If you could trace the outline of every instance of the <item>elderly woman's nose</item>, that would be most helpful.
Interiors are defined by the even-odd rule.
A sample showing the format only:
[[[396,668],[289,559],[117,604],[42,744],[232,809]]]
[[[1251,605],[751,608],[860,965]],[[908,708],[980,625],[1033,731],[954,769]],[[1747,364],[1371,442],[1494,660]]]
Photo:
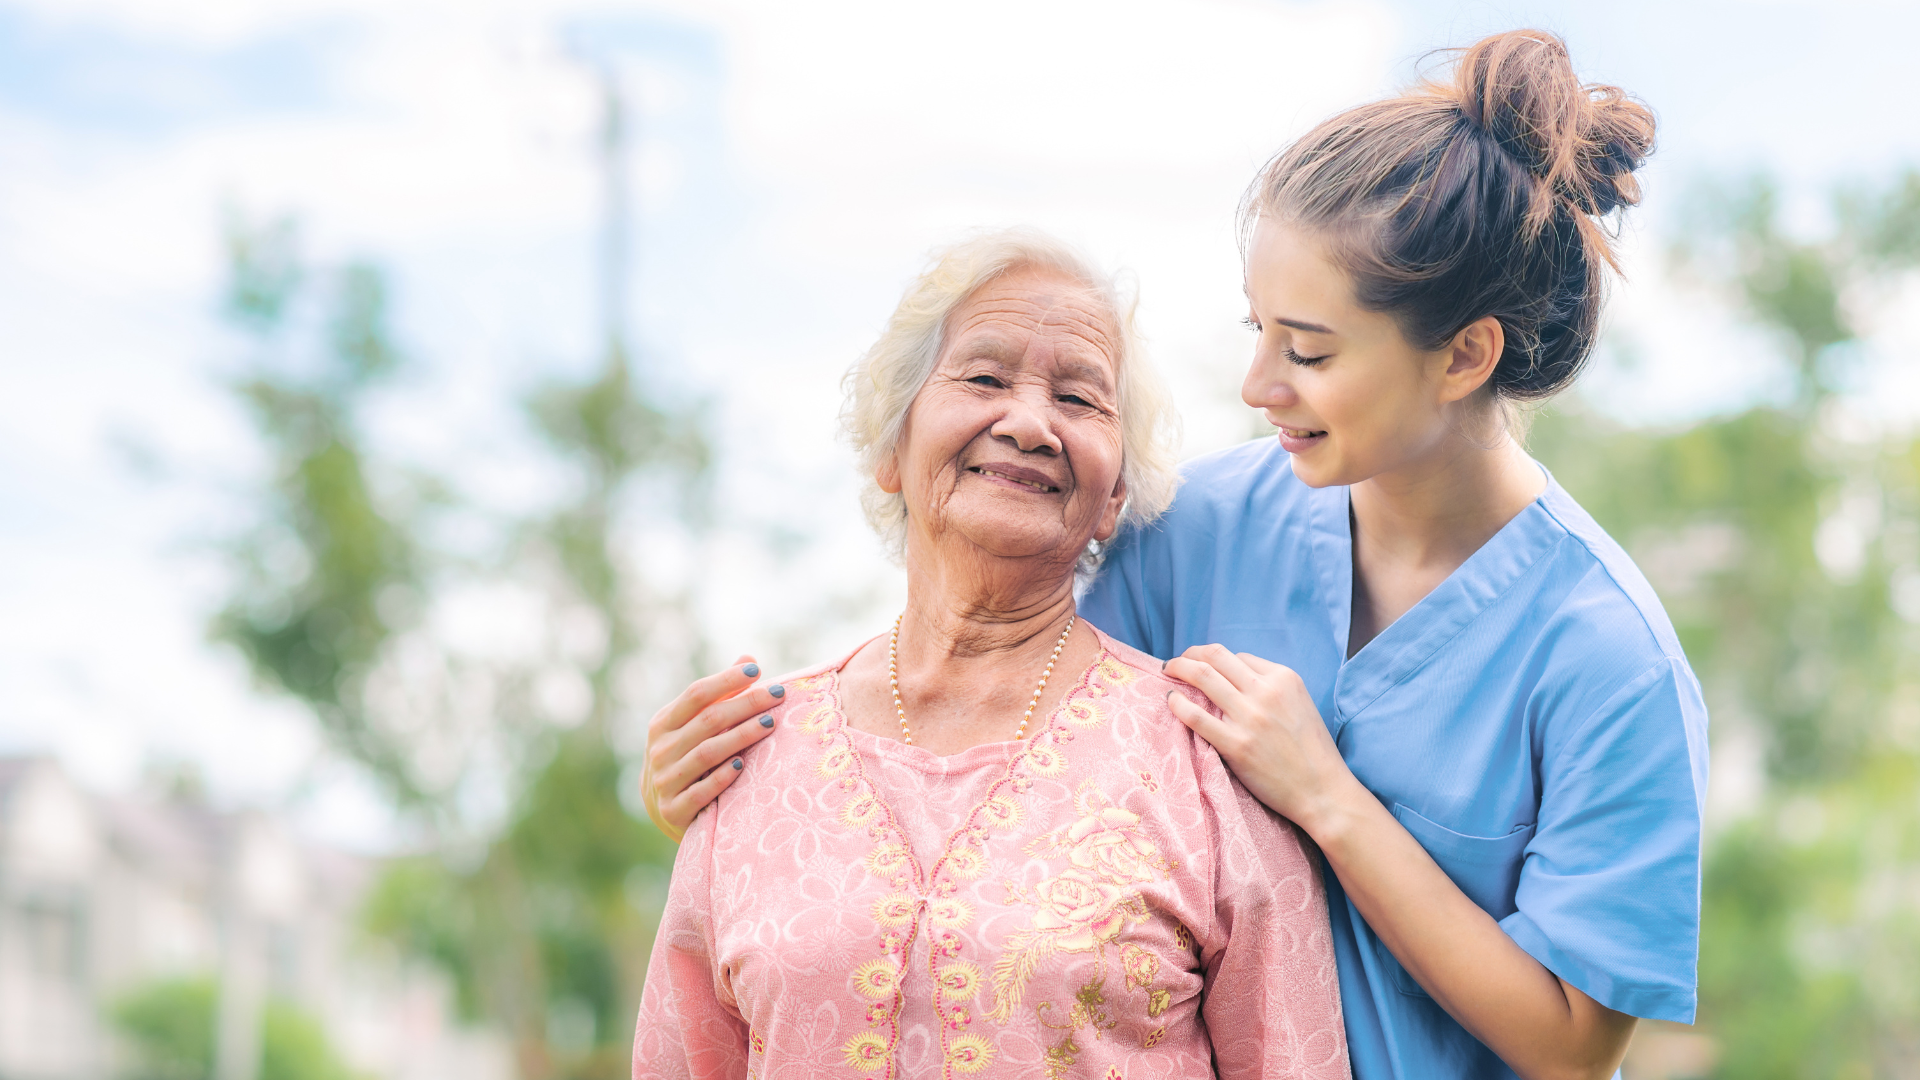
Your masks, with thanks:
[[[1006,411],[990,430],[992,435],[1009,441],[1023,452],[1061,452],[1063,446],[1049,419],[1048,410],[1028,400],[1023,395],[1010,401]]]

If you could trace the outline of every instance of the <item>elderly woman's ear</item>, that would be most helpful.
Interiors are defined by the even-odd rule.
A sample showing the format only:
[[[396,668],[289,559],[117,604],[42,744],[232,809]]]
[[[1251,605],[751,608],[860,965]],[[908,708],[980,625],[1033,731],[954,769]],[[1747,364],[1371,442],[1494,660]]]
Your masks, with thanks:
[[[904,487],[899,466],[898,448],[883,455],[874,467],[874,479],[877,486],[884,492],[890,495],[900,494]]]
[[[1119,519],[1125,507],[1128,493],[1124,471],[1116,481],[1113,491],[1108,499],[1101,518],[1093,534],[1093,539],[1103,544],[1111,538],[1117,530]]]

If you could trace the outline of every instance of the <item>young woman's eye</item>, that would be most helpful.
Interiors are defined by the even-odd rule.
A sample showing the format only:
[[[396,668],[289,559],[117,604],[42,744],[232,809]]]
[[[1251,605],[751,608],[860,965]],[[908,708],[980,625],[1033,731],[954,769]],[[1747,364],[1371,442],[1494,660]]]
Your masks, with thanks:
[[[1248,329],[1257,333],[1261,330],[1261,324],[1250,315],[1240,319],[1241,324]]]
[[[1327,355],[1315,356],[1302,356],[1290,347],[1283,350],[1285,356],[1291,363],[1301,366],[1312,367],[1327,359]]]

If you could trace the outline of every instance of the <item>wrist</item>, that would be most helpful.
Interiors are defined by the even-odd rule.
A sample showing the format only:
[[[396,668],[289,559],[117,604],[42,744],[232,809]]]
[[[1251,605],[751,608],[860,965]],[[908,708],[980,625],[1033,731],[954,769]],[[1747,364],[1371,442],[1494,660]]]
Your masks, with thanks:
[[[1381,808],[1377,799],[1348,771],[1322,795],[1304,808],[1305,812],[1295,823],[1306,832],[1323,851],[1331,853],[1342,848],[1366,815]]]

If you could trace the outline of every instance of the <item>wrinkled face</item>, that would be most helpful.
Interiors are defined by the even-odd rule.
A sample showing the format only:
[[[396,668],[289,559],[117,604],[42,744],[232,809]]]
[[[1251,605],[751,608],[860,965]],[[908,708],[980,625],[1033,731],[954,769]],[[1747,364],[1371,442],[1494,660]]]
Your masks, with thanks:
[[[1247,262],[1248,323],[1258,334],[1254,357],[1243,385],[1243,401],[1263,411],[1293,459],[1294,473],[1309,486],[1349,485],[1435,457],[1447,439],[1455,417],[1440,379],[1448,365],[1448,353],[1422,351],[1409,342],[1392,316],[1359,307],[1348,277],[1309,233],[1264,218],[1255,230]]]
[[[1091,540],[1111,536],[1125,498],[1115,362],[1119,338],[1112,314],[1096,295],[1055,271],[1018,268],[985,285],[949,315],[943,348],[934,370],[912,403],[899,445],[876,473],[882,489],[905,495],[912,538],[963,544],[982,554],[1003,557],[1057,556],[1070,566]]]

